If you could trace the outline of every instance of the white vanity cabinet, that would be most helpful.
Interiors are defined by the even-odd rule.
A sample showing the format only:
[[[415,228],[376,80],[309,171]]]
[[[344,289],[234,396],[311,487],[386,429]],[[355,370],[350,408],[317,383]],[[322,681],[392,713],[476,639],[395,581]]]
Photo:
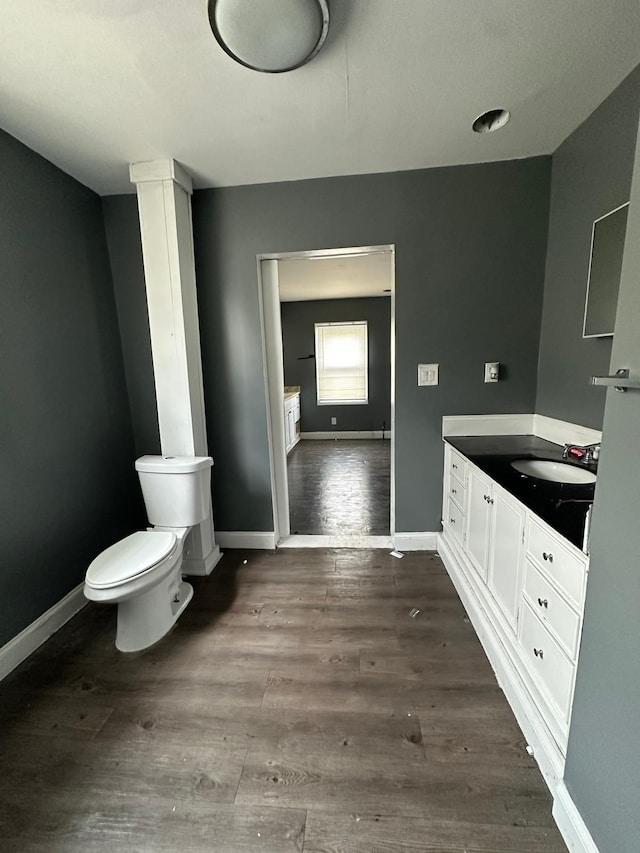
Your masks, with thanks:
[[[528,716],[533,734],[545,730],[550,753],[556,751],[556,769],[564,760],[574,686],[588,563],[587,557],[459,452],[445,442],[445,467],[443,497],[443,531],[439,545],[440,553],[518,719]]]
[[[287,455],[300,439],[299,424],[301,415],[300,410],[300,393],[295,393],[287,396],[284,403],[285,444],[285,448]]]
[[[467,473],[466,495],[467,499],[463,533],[461,539],[466,556],[482,584],[486,585],[502,615],[515,635],[518,600],[521,586],[521,557],[524,539],[525,512],[520,503],[474,466],[464,460]],[[449,465],[449,493],[456,488]],[[447,454],[453,459],[460,456],[450,447]],[[449,523],[456,520],[449,504]]]

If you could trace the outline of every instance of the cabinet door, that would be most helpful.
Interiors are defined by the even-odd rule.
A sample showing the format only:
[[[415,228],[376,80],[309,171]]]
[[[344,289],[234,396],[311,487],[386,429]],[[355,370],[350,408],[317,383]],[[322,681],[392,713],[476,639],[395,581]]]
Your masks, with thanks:
[[[521,577],[525,514],[522,508],[498,487],[494,486],[491,500],[492,524],[489,563],[488,585],[494,597],[514,631],[516,627],[518,602],[521,590]]]
[[[292,439],[291,432],[291,426],[290,411],[285,406],[284,416],[285,438],[285,449],[287,453],[291,446]]]
[[[295,423],[295,417],[293,409],[292,409],[287,412],[287,425],[286,429],[287,435],[287,450],[291,449],[295,441],[296,434]]]
[[[486,583],[487,575],[488,546],[490,533],[490,514],[491,506],[489,502],[492,488],[490,480],[474,469],[470,468],[468,477],[467,496],[467,518],[466,545],[467,553],[476,569]]]

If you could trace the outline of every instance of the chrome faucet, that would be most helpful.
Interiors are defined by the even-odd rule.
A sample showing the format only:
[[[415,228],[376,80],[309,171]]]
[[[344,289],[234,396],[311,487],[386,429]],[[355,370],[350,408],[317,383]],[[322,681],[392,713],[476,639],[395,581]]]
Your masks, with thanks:
[[[579,445],[565,444],[562,455],[563,459],[571,458],[579,462],[589,463],[598,461],[601,446],[599,442],[587,445]]]

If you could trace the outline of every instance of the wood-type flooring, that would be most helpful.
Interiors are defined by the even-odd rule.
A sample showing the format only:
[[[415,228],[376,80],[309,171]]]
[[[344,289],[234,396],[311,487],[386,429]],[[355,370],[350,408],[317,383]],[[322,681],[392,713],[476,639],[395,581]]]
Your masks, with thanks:
[[[390,535],[390,440],[304,440],[298,443],[287,457],[291,534],[333,535]]]
[[[211,577],[194,579],[195,597],[170,635],[143,654],[123,655],[114,649],[115,607],[89,605],[0,685],[0,849],[5,853],[157,853],[161,851],[206,851],[210,853],[511,853],[560,853],[566,849],[551,817],[551,798],[438,556],[419,552],[397,559],[385,551],[306,550],[227,553]]]

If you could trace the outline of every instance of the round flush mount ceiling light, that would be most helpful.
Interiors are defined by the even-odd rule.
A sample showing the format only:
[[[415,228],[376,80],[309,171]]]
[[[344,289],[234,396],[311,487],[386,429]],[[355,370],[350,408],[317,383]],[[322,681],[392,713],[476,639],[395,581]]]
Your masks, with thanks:
[[[486,111],[475,119],[472,126],[474,132],[479,133],[486,133],[498,130],[505,126],[510,119],[510,111],[500,108]]]
[[[329,10],[326,0],[209,0],[208,7],[209,20],[214,35],[223,50],[238,63],[250,69],[266,73],[281,73],[295,69],[310,61],[318,52],[326,40],[329,24]]]

